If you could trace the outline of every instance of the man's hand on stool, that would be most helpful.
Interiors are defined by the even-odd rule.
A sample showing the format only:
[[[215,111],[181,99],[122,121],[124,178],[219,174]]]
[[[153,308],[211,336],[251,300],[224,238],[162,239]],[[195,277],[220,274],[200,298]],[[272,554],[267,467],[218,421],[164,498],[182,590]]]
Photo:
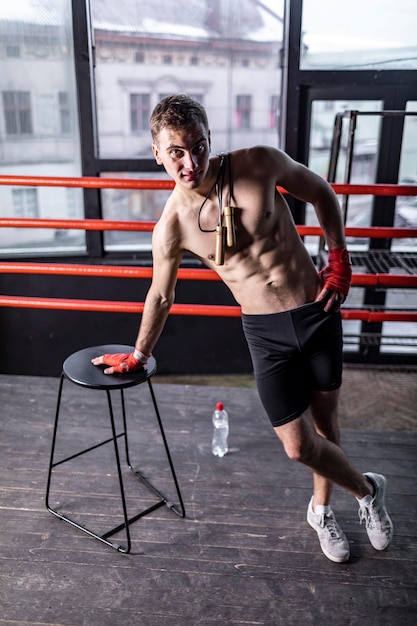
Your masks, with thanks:
[[[106,365],[111,366],[104,370],[104,374],[123,373],[128,373],[141,370],[147,361],[149,357],[136,349],[133,353],[125,354],[121,353],[115,354],[105,354],[101,356],[93,358],[91,362],[95,365]]]

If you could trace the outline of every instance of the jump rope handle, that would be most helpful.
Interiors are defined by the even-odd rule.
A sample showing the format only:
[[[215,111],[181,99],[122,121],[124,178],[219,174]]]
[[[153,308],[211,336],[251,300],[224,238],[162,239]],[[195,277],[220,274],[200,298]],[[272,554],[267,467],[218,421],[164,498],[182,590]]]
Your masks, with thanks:
[[[236,243],[236,235],[234,221],[234,214],[233,207],[229,206],[224,207],[224,212],[226,224],[227,234],[227,246],[230,247],[234,246]]]
[[[215,259],[215,264],[219,266],[224,264],[225,232],[226,228],[220,225],[216,226],[216,236]]]

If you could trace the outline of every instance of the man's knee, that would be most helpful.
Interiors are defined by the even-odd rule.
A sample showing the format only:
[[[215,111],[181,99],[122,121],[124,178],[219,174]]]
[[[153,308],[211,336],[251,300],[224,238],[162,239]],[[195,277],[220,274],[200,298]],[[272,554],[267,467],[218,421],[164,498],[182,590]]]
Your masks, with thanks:
[[[309,441],[302,441],[292,442],[288,442],[284,444],[284,448],[285,452],[289,459],[294,461],[308,465],[311,460],[315,456],[316,446],[313,441],[307,440]]]
[[[306,463],[316,454],[317,444],[317,436],[314,430],[304,417],[302,416],[292,422],[275,428],[275,432],[283,444],[284,450],[289,459],[302,463]]]

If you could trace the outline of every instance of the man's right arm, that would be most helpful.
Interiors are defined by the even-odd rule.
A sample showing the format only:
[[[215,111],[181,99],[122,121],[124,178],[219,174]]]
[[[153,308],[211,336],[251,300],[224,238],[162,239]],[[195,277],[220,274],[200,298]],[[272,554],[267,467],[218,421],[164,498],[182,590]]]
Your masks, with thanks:
[[[177,279],[177,274],[183,252],[180,246],[179,228],[177,223],[162,218],[155,227],[152,240],[153,262],[153,273],[152,282],[146,297],[140,326],[135,344],[135,352],[131,355],[117,355],[124,364],[120,365],[115,360],[113,355],[102,355],[92,360],[93,365],[100,365],[105,364],[111,366],[103,371],[107,374],[111,374],[117,371],[131,371],[135,369],[139,369],[151,354],[162,332],[175,297],[175,287]]]
[[[151,354],[164,326],[175,297],[175,290],[178,268],[181,261],[183,251],[179,247],[177,237],[173,236],[172,225],[160,222],[155,228],[152,241],[153,255],[153,278],[145,300],[144,309],[135,348],[145,354]]]

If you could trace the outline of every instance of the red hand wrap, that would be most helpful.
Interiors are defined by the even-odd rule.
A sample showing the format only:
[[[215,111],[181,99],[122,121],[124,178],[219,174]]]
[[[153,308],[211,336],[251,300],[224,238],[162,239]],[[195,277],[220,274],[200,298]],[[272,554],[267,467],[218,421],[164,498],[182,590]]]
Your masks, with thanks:
[[[322,270],[319,273],[324,282],[324,288],[340,293],[346,298],[348,294],[351,282],[352,271],[349,253],[344,247],[340,249],[333,249],[329,251],[328,260],[328,265]]]
[[[114,367],[114,372],[121,373],[125,373],[139,370],[143,368],[144,364],[139,360],[134,357],[133,353],[125,354],[120,353],[118,354],[107,354],[103,355],[103,364]]]

